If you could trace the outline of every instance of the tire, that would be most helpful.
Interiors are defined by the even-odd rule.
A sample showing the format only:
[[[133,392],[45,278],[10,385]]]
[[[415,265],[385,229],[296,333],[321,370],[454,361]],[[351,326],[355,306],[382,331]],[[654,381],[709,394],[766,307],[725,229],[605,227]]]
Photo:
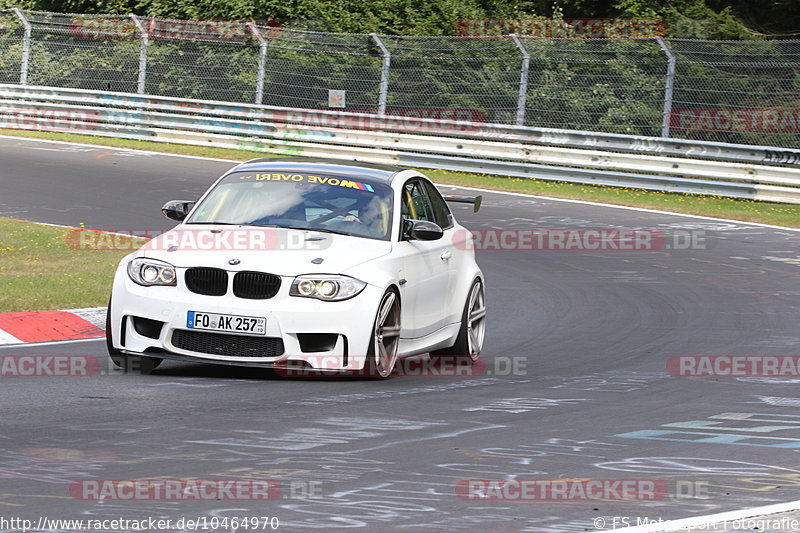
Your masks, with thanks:
[[[149,374],[162,363],[162,359],[150,357],[128,355],[114,348],[112,339],[111,316],[111,301],[109,301],[106,318],[106,343],[109,356],[115,366],[122,369],[125,373],[132,372],[139,372],[142,374]]]
[[[485,334],[485,319],[486,315],[484,286],[480,279],[476,279],[471,286],[462,314],[461,326],[455,342],[453,346],[429,352],[432,359],[442,356],[469,358],[473,362],[479,358]]]
[[[381,379],[387,379],[391,374],[397,361],[401,326],[400,319],[400,301],[397,292],[393,289],[388,289],[384,294],[378,307],[376,317],[373,323],[372,333],[364,369],[369,376]]]

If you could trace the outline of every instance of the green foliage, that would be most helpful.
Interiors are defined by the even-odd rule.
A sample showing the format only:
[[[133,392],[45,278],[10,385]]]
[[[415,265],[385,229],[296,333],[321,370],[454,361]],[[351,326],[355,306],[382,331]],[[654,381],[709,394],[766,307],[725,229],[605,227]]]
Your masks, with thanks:
[[[795,35],[800,29],[796,25],[800,17],[800,0],[774,0],[756,3],[746,0],[567,0],[247,0],[0,0],[0,9],[9,7],[67,13],[133,13],[144,16],[185,19],[273,19],[290,28],[350,33],[375,33],[405,35],[455,35],[459,20],[481,18],[504,19],[541,17],[568,18],[636,18],[663,19],[669,24],[671,37],[727,39],[745,39],[760,38],[761,32]]]
[[[800,35],[800,28],[797,23],[800,19],[800,0],[774,0],[755,2],[751,0],[707,0],[708,8],[720,12],[729,9],[732,14],[746,26],[758,34],[771,38],[790,38],[797,39]]]
[[[766,41],[739,21],[735,5],[689,0],[656,1],[652,0],[439,0],[352,0],[328,1],[298,0],[136,0],[103,0],[91,3],[80,0],[21,0],[54,10],[111,11],[185,19],[278,19],[284,28],[335,31],[340,34],[283,30],[270,38],[266,53],[262,104],[282,107],[328,109],[328,90],[346,90],[347,110],[377,112],[382,62],[380,50],[366,33],[380,33],[391,54],[387,100],[388,114],[420,109],[437,119],[443,110],[468,110],[492,123],[516,123],[522,55],[511,39],[475,39],[451,36],[463,19],[556,17],[573,18],[601,17],[667,19],[670,36],[737,40],[731,43],[667,40],[677,59],[673,109],[758,110],[800,108],[800,46],[789,40]],[[665,95],[666,56],[655,40],[593,39],[522,39],[530,58],[524,124],[532,126],[660,136]],[[145,94],[252,103],[257,93],[259,46],[255,39],[212,41],[154,37],[148,43]],[[38,14],[32,42],[28,84],[128,92],[136,92],[140,45],[136,38],[84,38],[43,25],[51,19],[64,28],[72,18]],[[673,130],[670,135],[718,141],[798,147],[797,130],[769,131],[752,127],[746,131]],[[21,57],[21,25],[9,14],[0,23],[0,83],[18,83]],[[771,9],[779,5],[789,10],[788,0],[774,0]],[[0,0],[0,6],[12,3],[18,0]],[[422,34],[434,37],[422,38],[407,35]]]
[[[618,0],[614,5],[616,12],[614,16],[625,18],[647,18],[664,20],[668,27],[668,36],[676,38],[739,40],[760,38],[757,34],[746,27],[736,16],[731,6],[720,5],[719,9],[715,10],[707,6],[703,0],[678,0],[667,2],[648,0]]]

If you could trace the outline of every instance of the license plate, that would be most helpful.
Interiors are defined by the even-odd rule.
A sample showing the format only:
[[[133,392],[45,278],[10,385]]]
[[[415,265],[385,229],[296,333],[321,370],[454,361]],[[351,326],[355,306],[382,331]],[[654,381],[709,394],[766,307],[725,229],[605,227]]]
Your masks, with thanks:
[[[253,317],[219,314],[189,311],[187,315],[187,327],[191,329],[239,333],[251,335],[266,335],[266,319],[262,317]]]

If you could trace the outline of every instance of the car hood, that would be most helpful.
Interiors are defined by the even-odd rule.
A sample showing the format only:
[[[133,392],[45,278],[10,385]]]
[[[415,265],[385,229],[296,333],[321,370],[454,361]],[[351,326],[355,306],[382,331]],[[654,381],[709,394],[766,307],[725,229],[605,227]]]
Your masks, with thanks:
[[[251,270],[268,272],[285,276],[320,273],[342,273],[358,265],[385,255],[391,251],[391,242],[358,237],[313,231],[276,228],[255,228],[243,226],[203,226],[199,228],[182,225],[151,240],[139,250],[137,256],[163,260],[178,268],[199,267],[213,267],[232,271]]]

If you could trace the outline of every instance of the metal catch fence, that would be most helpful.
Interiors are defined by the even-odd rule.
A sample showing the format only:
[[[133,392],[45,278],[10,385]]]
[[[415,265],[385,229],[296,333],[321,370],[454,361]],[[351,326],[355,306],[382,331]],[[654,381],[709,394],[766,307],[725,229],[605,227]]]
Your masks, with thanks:
[[[658,38],[634,39],[583,38],[579,39],[552,39],[521,35],[481,37],[419,37],[311,32],[270,26],[264,21],[187,21],[138,17],[133,15],[75,15],[14,9],[0,12],[0,83],[98,90],[309,109],[336,109],[381,115],[404,116],[734,143],[800,148],[800,41],[707,41]]]

